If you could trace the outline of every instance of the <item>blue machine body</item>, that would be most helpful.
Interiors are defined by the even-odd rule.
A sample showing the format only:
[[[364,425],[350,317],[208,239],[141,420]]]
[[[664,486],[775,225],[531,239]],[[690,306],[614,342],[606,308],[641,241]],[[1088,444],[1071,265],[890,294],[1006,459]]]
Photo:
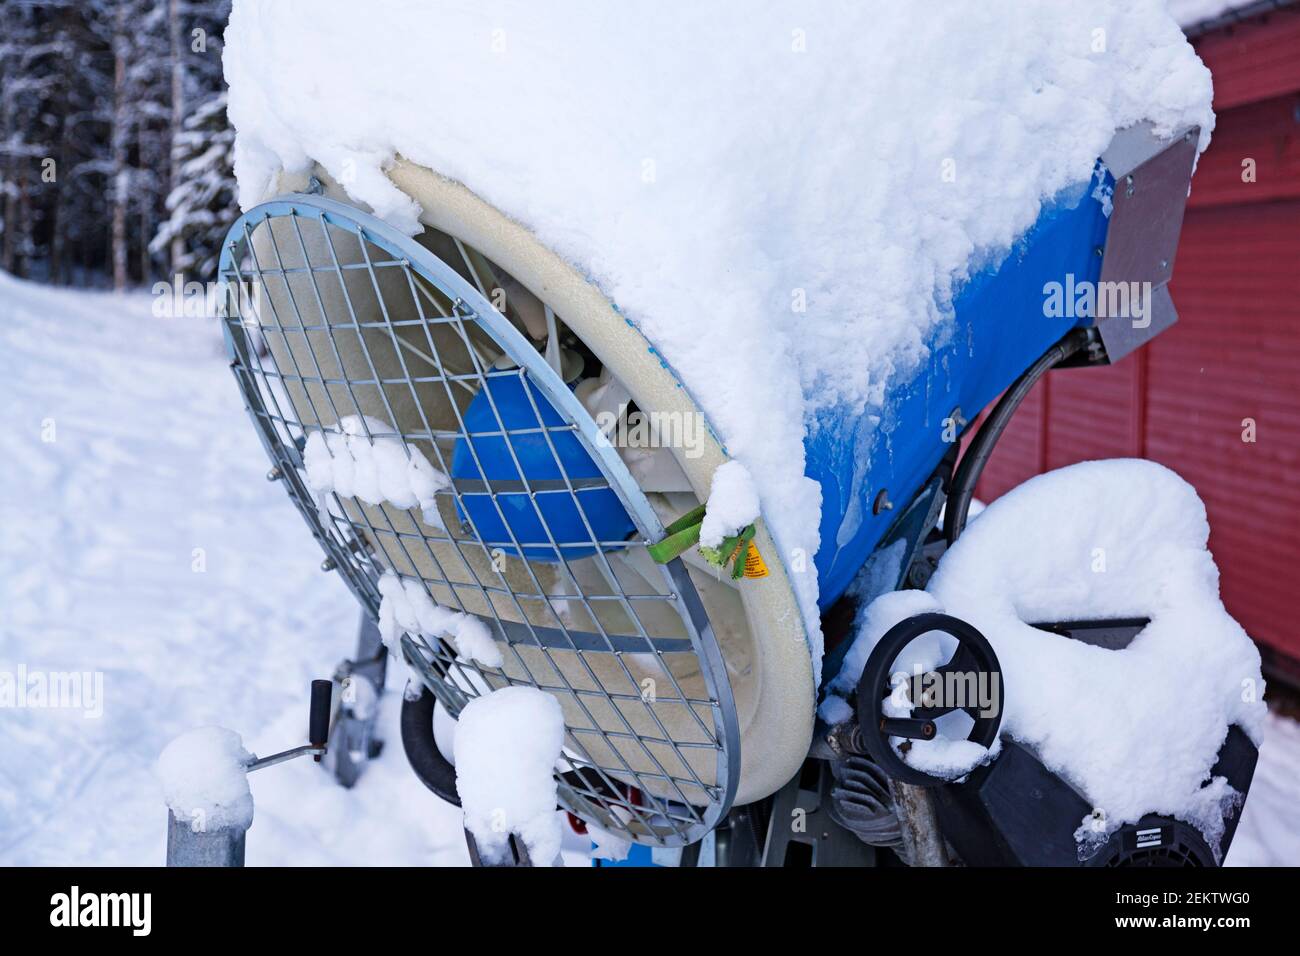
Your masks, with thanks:
[[[1115,183],[1099,163],[1094,178],[1065,191],[1045,206],[1035,224],[1012,248],[990,265],[974,272],[956,294],[950,319],[929,341],[930,357],[908,380],[893,384],[885,408],[869,416],[828,407],[812,423],[805,441],[806,473],[820,484],[823,498],[819,549],[815,559],[823,610],[839,599],[897,517],[934,472],[955,437],[951,419],[956,410],[969,421],[1072,327],[1092,322],[1090,315],[1049,316],[1044,308],[1046,283],[1095,283],[1099,278],[1109,219],[1099,196]],[[563,426],[562,418],[530,382],[528,395],[517,372],[489,376],[490,386],[474,398],[464,420],[488,480],[517,481],[520,477],[508,445],[498,433],[493,403],[508,429]],[[527,557],[555,561],[557,556],[536,513],[541,511],[557,543],[592,541],[570,494],[538,494],[536,511],[525,493],[496,496],[515,538]],[[599,478],[601,472],[571,431],[514,436],[514,452],[531,482],[562,479],[556,453],[570,478]],[[635,530],[613,490],[597,489],[577,493],[595,536],[602,542],[620,541]],[[488,494],[463,494],[466,512],[485,540],[505,542],[510,538]],[[454,479],[482,479],[465,438],[456,443],[452,467]],[[873,502],[884,490],[895,507],[873,514]],[[563,547],[566,558],[590,555],[594,547]]]
[[[530,380],[526,388],[518,370],[491,373],[462,416],[468,437],[459,438],[453,448],[451,478],[492,483],[521,481],[520,468],[536,491],[536,507],[526,492],[496,494],[496,506],[488,493],[461,493],[464,509],[459,517],[470,520],[483,541],[498,546],[506,554],[518,556],[517,541],[526,558],[546,561],[573,560],[594,554],[593,538],[603,544],[623,541],[636,529],[614,491],[607,487],[580,489],[571,495],[564,480],[603,479],[602,472],[559,413]],[[509,442],[501,433],[501,426],[512,433]]]
[[[929,343],[931,357],[908,381],[894,384],[878,422],[830,408],[816,418],[805,441],[806,473],[820,484],[823,494],[819,549],[815,561],[819,577],[819,603],[824,610],[840,597],[903,509],[932,474],[951,446],[952,429],[944,430],[955,408],[970,421],[1073,326],[1091,324],[1091,316],[1045,316],[1045,284],[1098,281],[1109,219],[1092,187],[1113,188],[1113,179],[1099,165],[1096,178],[1058,195],[1041,213],[1036,223],[1002,259],[971,276],[955,297],[952,318]],[[873,504],[880,491],[887,491],[894,508],[873,515]]]

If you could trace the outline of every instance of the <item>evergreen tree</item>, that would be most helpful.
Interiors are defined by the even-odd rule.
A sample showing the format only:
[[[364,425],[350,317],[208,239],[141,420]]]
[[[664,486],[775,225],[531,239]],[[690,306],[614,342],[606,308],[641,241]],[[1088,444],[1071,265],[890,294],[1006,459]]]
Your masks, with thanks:
[[[183,252],[173,263],[173,270],[201,276],[214,276],[223,239],[237,209],[233,164],[234,132],[226,120],[226,94],[222,92],[208,100],[186,118],[173,158],[178,165],[177,185],[167,197],[166,206],[170,214],[153,239],[152,248],[159,251],[180,239]]]
[[[125,285],[150,282],[177,269],[199,272],[209,269],[221,226],[235,216],[230,131],[225,122],[220,36],[229,13],[229,0],[0,0],[0,211],[0,269],[57,283]]]

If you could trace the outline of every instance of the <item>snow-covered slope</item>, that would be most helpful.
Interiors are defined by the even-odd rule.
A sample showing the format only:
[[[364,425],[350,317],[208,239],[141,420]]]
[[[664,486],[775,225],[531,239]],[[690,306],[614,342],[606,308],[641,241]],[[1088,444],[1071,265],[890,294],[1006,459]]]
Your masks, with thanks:
[[[0,708],[0,864],[159,864],[163,859],[166,807],[153,767],[165,744],[180,733],[210,723],[237,729],[249,749],[265,754],[304,742],[309,681],[330,674],[338,660],[352,651],[359,608],[336,576],[319,571],[320,553],[280,486],[263,480],[268,465],[235,389],[214,320],[154,318],[147,295],[73,294],[20,283],[0,273],[0,403],[7,421],[0,433],[0,672],[102,672],[103,716],[84,718],[80,710]],[[248,841],[249,864],[427,864],[467,862],[458,812],[432,797],[410,772],[399,744],[396,691],[382,702],[388,749],[352,793],[340,789],[310,761],[299,761],[250,776],[257,814]]]

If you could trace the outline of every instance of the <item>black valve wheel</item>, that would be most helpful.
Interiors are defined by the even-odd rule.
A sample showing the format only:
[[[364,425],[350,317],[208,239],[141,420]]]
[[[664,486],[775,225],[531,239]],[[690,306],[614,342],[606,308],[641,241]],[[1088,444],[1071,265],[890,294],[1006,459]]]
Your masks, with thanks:
[[[904,620],[885,633],[867,659],[857,690],[857,707],[862,743],[867,752],[886,773],[900,781],[919,786],[936,786],[949,781],[907,764],[891,744],[890,737],[930,741],[938,737],[937,719],[960,709],[971,717],[973,725],[966,738],[988,749],[996,741],[1002,717],[1002,681],[1000,664],[989,642],[976,628],[963,620],[941,613],[923,613]],[[907,677],[911,715],[905,718],[886,715],[883,704],[895,693],[894,663],[908,645],[929,632],[942,632],[956,639],[959,645],[948,662],[928,672]],[[972,686],[978,691],[986,691],[997,704],[990,715],[978,700],[966,699]]]

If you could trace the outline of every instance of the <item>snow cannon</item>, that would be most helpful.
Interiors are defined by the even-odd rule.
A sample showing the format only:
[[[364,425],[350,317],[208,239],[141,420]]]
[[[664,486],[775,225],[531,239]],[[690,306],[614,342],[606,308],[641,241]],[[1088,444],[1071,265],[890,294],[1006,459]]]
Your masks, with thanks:
[[[819,746],[813,642],[792,583],[793,569],[759,516],[722,570],[693,547],[659,548],[665,540],[691,542],[715,472],[729,457],[688,388],[643,333],[581,270],[466,186],[399,157],[386,174],[420,209],[423,232],[410,238],[358,206],[324,170],[281,175],[268,200],[244,213],[230,230],[219,268],[227,289],[225,327],[235,376],[274,469],[327,557],[438,703],[452,717],[483,691],[522,684],[550,691],[564,707],[567,740],[556,774],[560,802],[575,818],[625,839],[659,848],[690,846],[735,818],[729,811],[778,801]],[[822,486],[821,545],[815,557],[822,611],[831,608],[866,567],[885,590],[916,583],[945,497],[950,536],[960,531],[990,440],[974,444],[978,461],[953,471],[960,437],[981,410],[1004,391],[1002,413],[989,416],[996,433],[1036,378],[1053,366],[1115,362],[1176,320],[1167,291],[1198,134],[1193,128],[1163,138],[1140,125],[1120,131],[1087,180],[1055,197],[1012,251],[964,284],[926,365],[890,384],[885,431],[868,429],[858,414],[824,412],[806,441],[807,475]],[[1143,289],[1140,321],[1105,297],[1058,315],[1043,308],[1044,286],[1069,278],[1075,283]],[[426,708],[423,733],[403,734],[417,768],[440,760]],[[465,615],[487,627],[495,653],[461,640]],[[403,620],[380,591],[386,578],[388,594],[420,592]],[[446,772],[421,775],[433,790],[454,801]],[[832,648],[821,672],[833,680],[843,652]]]

